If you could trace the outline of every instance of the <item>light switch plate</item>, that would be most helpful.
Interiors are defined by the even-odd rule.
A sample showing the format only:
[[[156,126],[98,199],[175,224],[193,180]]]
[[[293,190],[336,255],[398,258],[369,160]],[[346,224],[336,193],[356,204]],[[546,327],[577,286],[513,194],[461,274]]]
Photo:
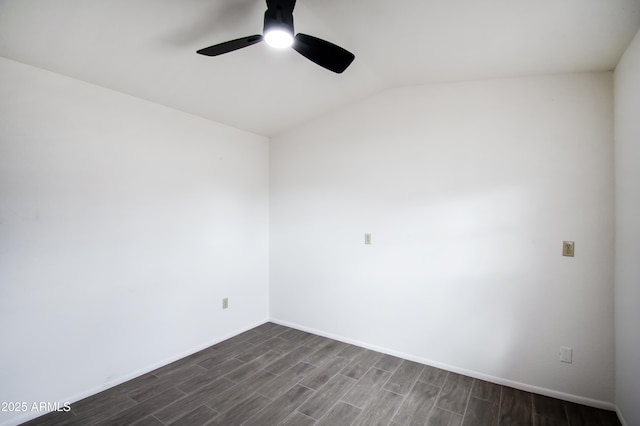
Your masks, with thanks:
[[[560,347],[559,360],[562,362],[568,363],[572,363],[572,348],[570,347],[566,347],[562,346],[564,347]]]

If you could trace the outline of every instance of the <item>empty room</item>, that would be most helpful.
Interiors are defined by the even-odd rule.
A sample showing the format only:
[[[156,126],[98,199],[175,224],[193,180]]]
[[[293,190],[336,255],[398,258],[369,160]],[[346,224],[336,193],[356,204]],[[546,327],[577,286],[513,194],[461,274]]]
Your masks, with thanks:
[[[640,2],[636,0],[368,0],[186,0],[180,1],[0,0],[0,425],[261,425],[481,425],[640,425],[640,98]]]

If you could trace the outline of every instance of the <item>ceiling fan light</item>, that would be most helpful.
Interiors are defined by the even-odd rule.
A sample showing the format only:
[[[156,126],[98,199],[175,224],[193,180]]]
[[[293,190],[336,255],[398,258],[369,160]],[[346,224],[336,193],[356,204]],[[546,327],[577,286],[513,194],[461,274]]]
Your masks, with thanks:
[[[264,16],[264,24],[263,31],[264,39],[269,46],[280,49],[291,47],[293,44],[294,25],[292,12],[295,1],[291,0],[290,3],[281,1],[271,2],[267,1],[268,8]],[[284,7],[289,5],[290,8]]]
[[[281,49],[293,46],[293,40],[294,42],[293,34],[285,30],[281,29],[271,29],[264,34],[265,41],[270,47]]]

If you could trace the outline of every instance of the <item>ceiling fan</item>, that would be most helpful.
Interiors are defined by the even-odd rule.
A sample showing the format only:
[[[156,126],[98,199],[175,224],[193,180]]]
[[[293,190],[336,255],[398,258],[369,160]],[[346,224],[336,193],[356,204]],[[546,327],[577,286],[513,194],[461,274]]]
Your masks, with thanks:
[[[355,57],[352,53],[332,43],[303,33],[297,33],[294,38],[293,15],[296,0],[266,0],[267,8],[264,17],[263,35],[254,35],[225,42],[198,50],[197,53],[208,56],[216,56],[256,44],[264,40],[269,45],[276,48],[284,48],[291,47],[306,58],[323,67],[336,73],[341,73],[351,64]]]

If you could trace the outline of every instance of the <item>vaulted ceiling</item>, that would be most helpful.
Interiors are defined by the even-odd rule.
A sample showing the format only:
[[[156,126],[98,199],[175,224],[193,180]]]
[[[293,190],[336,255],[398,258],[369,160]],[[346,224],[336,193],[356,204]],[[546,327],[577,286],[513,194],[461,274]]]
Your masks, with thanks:
[[[262,43],[214,58],[195,54],[198,49],[230,39],[261,33],[265,1],[259,0],[0,0],[0,56],[32,65],[269,137],[339,107],[390,87],[539,74],[612,70],[640,26],[640,0],[298,0],[294,13],[296,31],[310,34],[343,46],[357,56],[353,64],[342,74],[335,74],[316,65],[290,49],[279,52]]]

